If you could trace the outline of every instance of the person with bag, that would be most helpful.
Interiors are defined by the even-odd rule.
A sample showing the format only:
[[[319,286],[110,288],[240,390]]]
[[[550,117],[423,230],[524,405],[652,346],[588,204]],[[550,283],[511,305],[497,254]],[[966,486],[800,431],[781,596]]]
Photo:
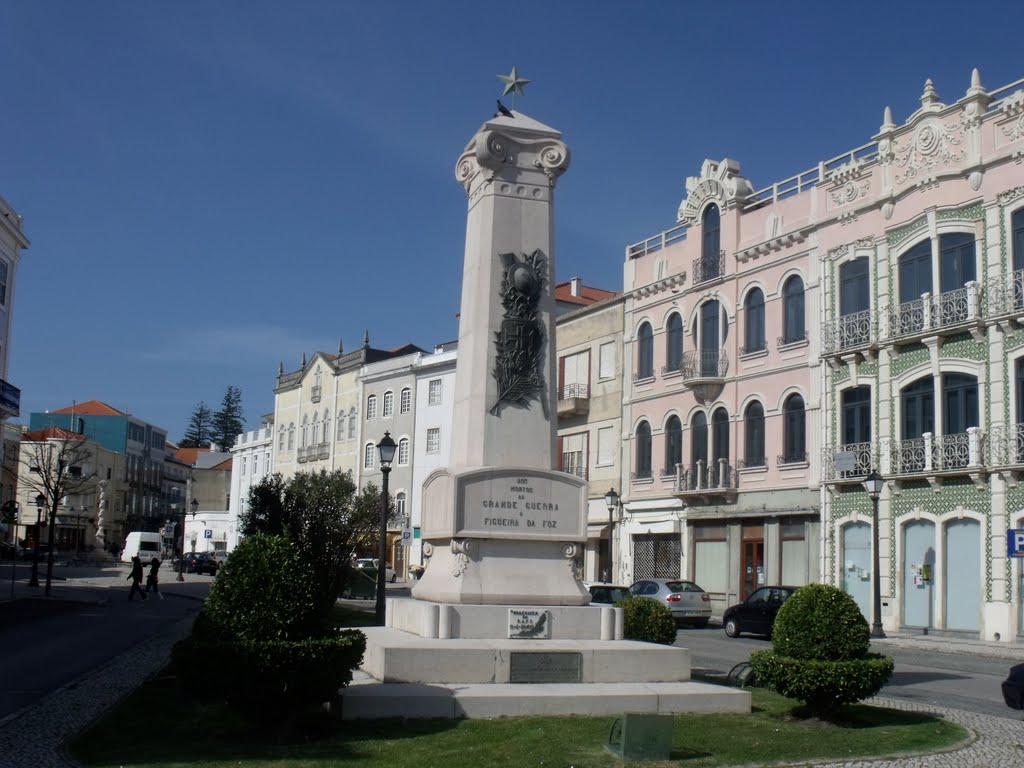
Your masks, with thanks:
[[[151,589],[163,600],[165,596],[159,591],[158,582],[158,573],[161,563],[159,559],[155,557],[151,561],[151,569],[147,577],[144,595],[148,595]]]
[[[144,600],[148,599],[145,593],[141,588],[143,576],[143,567],[139,555],[134,555],[131,561],[131,571],[128,578],[132,583],[128,598],[130,602],[133,598],[135,593],[138,592]]]

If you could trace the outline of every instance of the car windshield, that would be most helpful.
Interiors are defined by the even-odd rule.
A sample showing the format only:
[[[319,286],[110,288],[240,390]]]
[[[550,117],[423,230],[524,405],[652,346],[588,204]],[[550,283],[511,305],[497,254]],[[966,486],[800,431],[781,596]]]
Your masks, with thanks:
[[[666,582],[666,588],[673,592],[703,592],[703,590],[697,585],[691,582],[679,581],[673,581],[671,582]]]

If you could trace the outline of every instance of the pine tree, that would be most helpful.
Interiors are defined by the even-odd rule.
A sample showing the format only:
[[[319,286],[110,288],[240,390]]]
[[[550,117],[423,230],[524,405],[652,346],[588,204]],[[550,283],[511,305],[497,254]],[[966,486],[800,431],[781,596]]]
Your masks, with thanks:
[[[235,440],[244,430],[244,424],[242,402],[242,394],[240,388],[230,385],[225,390],[220,409],[212,415],[211,441],[216,442],[222,451],[228,451],[234,444]]]
[[[188,426],[179,447],[188,448],[204,448],[209,446],[211,438],[212,426],[212,410],[202,401],[196,405],[190,418]]]

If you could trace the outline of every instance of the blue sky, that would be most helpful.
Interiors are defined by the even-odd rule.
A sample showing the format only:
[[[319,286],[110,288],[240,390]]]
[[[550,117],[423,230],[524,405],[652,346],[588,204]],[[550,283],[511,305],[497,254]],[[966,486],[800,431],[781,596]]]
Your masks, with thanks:
[[[562,131],[574,157],[556,192],[556,277],[621,289],[624,247],[673,225],[687,175],[697,175],[703,158],[735,157],[757,189],[869,141],[889,104],[898,123],[914,111],[927,76],[947,103],[963,95],[976,65],[989,89],[1024,77],[1020,46],[1024,3],[840,3],[544,2],[199,2],[21,2],[9,0],[0,9],[0,192],[23,216],[30,241],[18,274],[9,380],[21,389],[23,414],[96,398],[164,427],[178,440],[197,401],[217,406],[227,384],[241,386],[249,428],[271,409],[278,361],[297,369],[303,352],[358,347],[367,328],[373,346],[431,345],[456,337],[466,203],[452,170],[463,146],[492,111],[501,86],[495,76],[513,67],[532,82],[517,108]]]

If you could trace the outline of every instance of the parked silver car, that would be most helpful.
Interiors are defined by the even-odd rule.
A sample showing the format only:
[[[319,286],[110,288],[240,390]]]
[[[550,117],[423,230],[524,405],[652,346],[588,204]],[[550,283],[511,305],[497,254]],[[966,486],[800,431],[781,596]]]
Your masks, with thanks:
[[[710,595],[694,582],[674,579],[646,579],[634,582],[630,588],[631,594],[636,597],[651,597],[663,602],[670,610],[677,623],[686,623],[701,627],[706,626],[711,616]]]

